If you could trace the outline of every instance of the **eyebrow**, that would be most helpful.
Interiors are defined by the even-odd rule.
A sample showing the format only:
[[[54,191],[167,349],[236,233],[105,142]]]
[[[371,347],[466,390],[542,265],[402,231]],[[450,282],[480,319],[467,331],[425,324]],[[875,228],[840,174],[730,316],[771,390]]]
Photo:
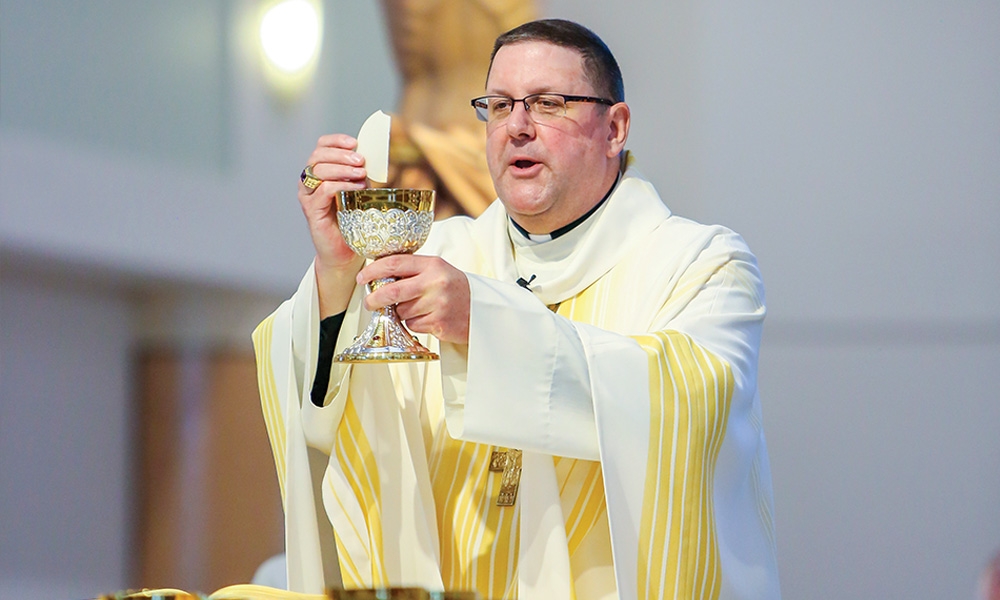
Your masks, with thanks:
[[[535,89],[521,96],[524,97],[540,94],[554,94],[568,96],[588,95],[589,94],[568,93],[570,92],[557,91],[557,88],[549,87]],[[493,91],[489,91],[487,90],[485,95],[491,95],[507,97],[507,98],[516,99],[515,95],[509,92]]]
[[[565,93],[563,92],[558,92],[553,86],[545,85],[546,86],[528,88],[529,91],[524,95],[530,95],[542,93]],[[500,95],[513,98],[514,96],[510,91],[490,91],[488,86],[485,91],[485,95]]]

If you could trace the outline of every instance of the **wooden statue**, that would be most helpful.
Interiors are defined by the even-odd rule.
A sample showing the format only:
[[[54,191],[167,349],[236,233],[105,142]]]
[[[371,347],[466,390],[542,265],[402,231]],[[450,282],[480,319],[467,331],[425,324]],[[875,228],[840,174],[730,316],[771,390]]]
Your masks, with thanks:
[[[537,17],[534,0],[383,0],[383,9],[396,62],[403,79],[402,99],[392,120],[389,186],[437,189],[436,218],[442,218],[456,214],[479,215],[496,197],[485,159],[485,125],[477,120],[469,102],[472,98],[483,94],[490,55],[494,41],[499,34]]]

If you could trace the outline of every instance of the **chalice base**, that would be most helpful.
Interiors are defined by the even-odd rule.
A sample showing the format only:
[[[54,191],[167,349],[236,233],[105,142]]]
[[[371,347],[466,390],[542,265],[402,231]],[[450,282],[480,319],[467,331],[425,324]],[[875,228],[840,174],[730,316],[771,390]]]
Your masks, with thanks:
[[[346,363],[375,363],[421,361],[438,360],[439,356],[422,345],[405,327],[399,319],[394,306],[387,306],[373,312],[372,317],[365,329],[353,343],[333,358],[333,362]]]

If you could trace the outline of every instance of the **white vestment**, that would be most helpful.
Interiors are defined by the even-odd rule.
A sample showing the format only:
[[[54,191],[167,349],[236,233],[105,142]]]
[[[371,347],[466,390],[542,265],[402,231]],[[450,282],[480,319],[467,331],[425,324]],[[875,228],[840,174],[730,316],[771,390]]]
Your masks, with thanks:
[[[421,253],[439,255],[468,274],[471,293],[469,345],[455,345],[420,336],[442,359],[436,363],[333,366],[324,407],[309,401],[316,366],[319,323],[315,273],[308,271],[295,295],[259,326],[254,335],[263,407],[284,498],[289,589],[317,593],[329,584],[330,561],[337,561],[346,588],[415,585],[431,589],[475,588],[488,598],[779,598],[771,488],[757,387],[757,362],[764,308],[763,289],[755,259],[739,236],[724,227],[701,225],[672,215],[630,160],[612,195],[584,223],[554,240],[536,244],[515,231],[498,201],[476,220],[460,217],[437,223]],[[500,474],[485,470],[491,449],[522,448],[523,466],[516,506],[495,507]],[[339,352],[368,322],[360,288],[354,293],[336,346]],[[514,282],[533,278],[529,291]]]

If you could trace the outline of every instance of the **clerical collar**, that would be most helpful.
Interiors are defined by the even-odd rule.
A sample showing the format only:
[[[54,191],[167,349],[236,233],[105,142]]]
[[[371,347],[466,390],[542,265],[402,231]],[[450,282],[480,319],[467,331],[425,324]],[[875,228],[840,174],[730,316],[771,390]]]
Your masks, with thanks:
[[[620,169],[617,176],[613,184],[601,200],[583,215],[574,221],[547,234],[531,234],[512,219],[508,217],[512,226],[526,238],[534,242],[546,242],[557,238],[569,232],[584,222],[598,210],[608,199],[618,184],[622,176]]]

